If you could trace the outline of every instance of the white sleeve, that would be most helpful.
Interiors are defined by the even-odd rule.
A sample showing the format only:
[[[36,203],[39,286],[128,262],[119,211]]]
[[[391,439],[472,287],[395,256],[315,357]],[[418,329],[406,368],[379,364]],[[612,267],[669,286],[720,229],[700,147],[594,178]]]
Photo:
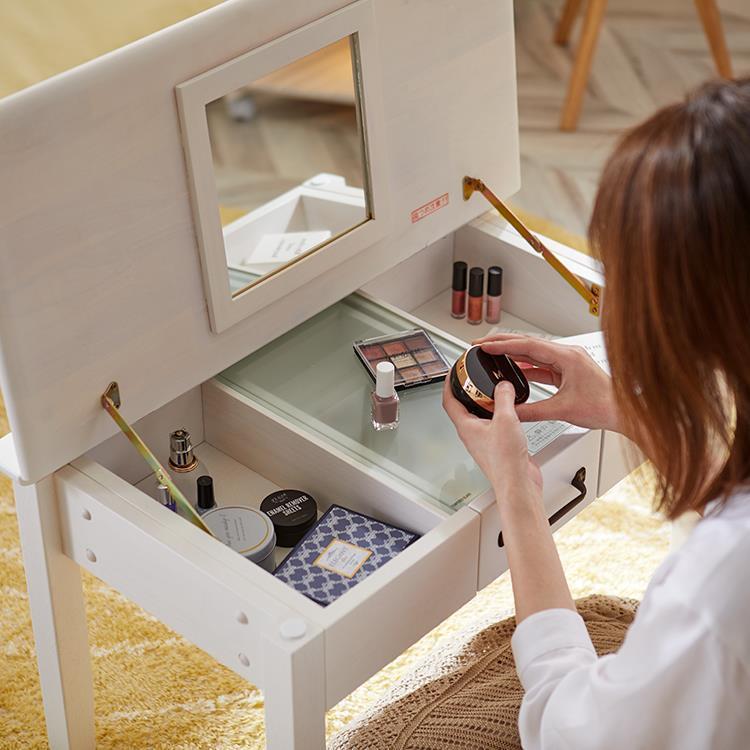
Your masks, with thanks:
[[[740,733],[750,731],[747,706],[750,688],[746,667],[729,651],[704,617],[677,601],[643,603],[618,653],[597,658],[582,618],[574,611],[557,609],[536,613],[519,624],[511,642],[518,672],[525,691],[518,722],[524,750],[633,750],[637,748],[733,748],[742,746]]]

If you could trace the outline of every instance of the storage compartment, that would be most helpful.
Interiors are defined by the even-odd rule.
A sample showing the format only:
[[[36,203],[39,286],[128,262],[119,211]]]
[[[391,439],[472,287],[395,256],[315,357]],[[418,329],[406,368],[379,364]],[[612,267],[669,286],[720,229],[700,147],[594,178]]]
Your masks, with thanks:
[[[514,300],[514,285],[528,263],[544,274],[546,266],[522,251],[502,227],[500,237],[470,226],[435,243],[366,288],[370,294],[355,294],[332,306],[136,424],[137,430],[166,464],[169,432],[181,426],[191,431],[197,455],[215,480],[217,503],[258,507],[265,496],[278,488],[298,488],[315,496],[321,512],[334,503],[423,535],[415,543],[327,607],[321,607],[187,524],[154,501],[155,484],[144,463],[121,435],[106,442],[73,465],[80,473],[128,503],[128,513],[188,534],[207,554],[225,562],[230,554],[232,571],[252,570],[252,582],[280,604],[314,622],[325,636],[326,701],[330,706],[468,600],[507,568],[495,503],[487,482],[469,457],[441,406],[442,384],[423,385],[401,392],[399,429],[376,433],[369,424],[372,381],[352,350],[353,341],[423,326],[451,364],[464,349],[466,340],[490,329],[450,318],[448,285],[453,256],[475,263],[517,269],[506,273],[504,300]],[[573,429],[561,422],[524,425],[545,480],[545,507],[556,528],[596,497],[602,433]],[[530,320],[514,315],[515,306],[507,303],[501,327],[553,334],[581,332],[585,325],[596,327],[580,302],[581,311],[552,332],[543,329],[550,289],[538,301],[539,314]],[[92,565],[75,531],[82,523],[73,512],[69,536],[71,556],[100,576],[102,565]],[[205,625],[190,634],[191,639],[235,668]],[[564,283],[553,274],[545,283],[565,293]],[[532,385],[532,399],[549,396],[544,388]],[[158,596],[152,603],[137,596],[143,606],[159,608]],[[276,548],[277,564],[289,550]],[[585,495],[580,488],[581,469],[585,472]],[[263,674],[252,676],[262,686]],[[373,299],[373,291],[389,300]]]
[[[540,255],[533,251],[519,234],[492,210],[481,217],[421,251],[364,286],[363,290],[377,299],[399,307],[464,342],[486,335],[494,328],[505,331],[527,333],[551,338],[571,336],[599,330],[600,319],[589,314],[587,304]],[[451,292],[452,264],[455,259],[486,269],[495,264],[503,268],[502,316],[499,324],[470,325],[466,319],[454,319],[451,315]],[[595,261],[584,254],[547,238],[543,238],[545,243],[571,270],[589,283],[603,284],[603,278]]]
[[[197,454],[214,478],[218,504],[238,504],[258,508],[263,497],[280,488],[297,488],[313,494],[322,512],[333,502],[423,535],[459,509],[468,505],[484,514],[493,509],[488,484],[466,451],[441,406],[442,383],[419,386],[400,393],[400,426],[393,432],[375,432],[370,425],[371,379],[351,348],[354,341],[423,326],[450,364],[457,358],[471,338],[488,333],[494,326],[484,323],[478,326],[450,317],[450,277],[453,258],[484,267],[497,264],[505,267],[504,310],[498,329],[523,331],[545,336],[568,335],[597,327],[581,299],[506,225],[489,215],[433,244],[367,286],[367,294],[355,294],[335,304],[234,365],[210,381],[141,421],[144,437],[166,464],[169,431],[185,425],[192,433]],[[569,429],[565,423],[524,424],[531,454],[536,454],[546,480],[545,497],[550,515],[563,506],[571,494],[571,479],[585,466],[588,501],[597,495],[601,433]],[[156,497],[156,485],[147,468],[119,436],[90,454],[151,496]],[[494,545],[484,553],[477,585],[481,587],[506,569]],[[549,301],[573,294],[572,311],[552,332],[541,327],[550,320]],[[529,305],[516,286],[537,283],[536,305]],[[569,250],[568,262],[587,262],[596,281],[596,272],[590,260]],[[532,384],[531,400],[548,397],[550,389]],[[516,302],[531,320],[515,315]],[[276,549],[276,562],[280,563],[287,551]],[[293,198],[299,212],[301,194]],[[331,190],[342,190],[334,179]],[[486,522],[494,529],[497,519]]]
[[[448,514],[486,492],[489,485],[466,451],[441,405],[443,383],[412,387],[400,393],[400,425],[394,432],[375,432],[370,425],[370,394],[374,384],[352,349],[353,341],[424,327],[449,363],[455,362],[465,345],[438,329],[391,306],[355,294],[328,309],[221,373],[216,380],[230,397],[243,396],[246,406],[261,408],[390,483],[416,503],[428,503]],[[567,429],[564,423],[525,424],[534,454]],[[229,451],[242,450],[241,445],[226,445],[222,424],[216,428],[207,420],[209,438]],[[545,390],[532,384],[532,401],[549,395]],[[229,403],[222,411],[233,411]],[[221,413],[212,408],[209,413]]]
[[[247,655],[250,648],[218,640],[216,620],[228,620],[231,632],[241,596],[246,612],[259,591],[258,607],[268,595],[283,609],[299,614],[325,634],[326,702],[331,706],[475,595],[478,558],[479,516],[466,507],[451,517],[431,504],[406,495],[389,479],[323,447],[308,431],[297,430],[256,409],[247,409],[235,393],[229,398],[219,383],[212,380],[135,423],[137,431],[165,463],[169,431],[184,425],[195,439],[195,453],[215,479],[218,503],[257,507],[267,493],[279,488],[300,488],[315,496],[321,512],[335,503],[417,533],[422,537],[327,607],[319,606],[154,501],[154,481],[143,461],[121,435],[115,437],[58,474],[65,506],[67,555],[96,575],[109,582],[224,663],[264,686],[269,678],[256,666],[262,659],[252,657],[262,647],[254,644],[250,668],[237,667],[237,651]],[[278,618],[265,616],[257,621],[247,614],[259,634],[273,638]],[[175,567],[158,561],[161,554],[176,554],[189,565]],[[127,522],[127,534],[118,533],[116,523],[102,520],[108,516]],[[90,550],[107,549],[92,560]],[[277,548],[277,562],[289,551]],[[138,559],[132,560],[134,548],[139,550]],[[94,529],[100,536],[91,542]]]

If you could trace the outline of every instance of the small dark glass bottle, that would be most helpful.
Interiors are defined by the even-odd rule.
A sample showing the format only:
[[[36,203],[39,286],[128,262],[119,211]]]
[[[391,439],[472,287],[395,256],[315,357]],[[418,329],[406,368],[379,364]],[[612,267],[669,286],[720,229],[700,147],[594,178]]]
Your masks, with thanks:
[[[197,489],[197,510],[200,515],[216,507],[216,503],[214,493],[213,478],[207,475],[202,475],[196,479]]]

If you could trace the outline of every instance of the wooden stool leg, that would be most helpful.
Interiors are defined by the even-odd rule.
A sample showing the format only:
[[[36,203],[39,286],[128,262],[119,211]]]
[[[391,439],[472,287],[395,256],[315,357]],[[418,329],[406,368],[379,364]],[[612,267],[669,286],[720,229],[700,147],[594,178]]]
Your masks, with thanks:
[[[569,84],[568,92],[561,119],[560,128],[564,131],[571,131],[576,129],[581,110],[582,102],[598,37],[606,8],[607,0],[589,0],[582,31],[581,38]]]
[[[724,35],[720,13],[715,0],[694,0],[711,49],[719,75],[726,78],[732,78],[732,69],[731,60]]]
[[[555,43],[561,46],[565,46],[569,42],[571,30],[581,6],[581,0],[567,0],[556,30],[554,38]]]

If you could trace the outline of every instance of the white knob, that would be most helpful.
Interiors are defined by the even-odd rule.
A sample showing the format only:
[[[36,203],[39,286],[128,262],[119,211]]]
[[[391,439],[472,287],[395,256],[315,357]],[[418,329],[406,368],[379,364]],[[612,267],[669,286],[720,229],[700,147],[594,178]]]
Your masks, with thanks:
[[[280,636],[285,640],[295,640],[303,637],[306,635],[307,629],[305,621],[298,618],[290,618],[281,622],[279,629]]]

